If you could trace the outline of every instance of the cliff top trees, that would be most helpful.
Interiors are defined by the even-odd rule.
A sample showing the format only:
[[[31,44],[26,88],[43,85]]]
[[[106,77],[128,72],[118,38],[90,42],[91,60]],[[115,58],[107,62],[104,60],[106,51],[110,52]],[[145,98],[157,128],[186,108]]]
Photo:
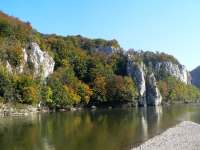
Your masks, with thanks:
[[[149,62],[153,63],[153,65],[157,63],[158,62],[167,61],[171,62],[175,64],[179,64],[179,62],[174,56],[166,54],[167,53],[160,52],[162,53],[158,52],[155,53],[150,51],[145,51],[139,50],[141,51],[135,51],[134,49],[130,49],[129,52],[131,54],[134,56],[134,60],[137,61],[142,61],[146,64],[148,65]]]

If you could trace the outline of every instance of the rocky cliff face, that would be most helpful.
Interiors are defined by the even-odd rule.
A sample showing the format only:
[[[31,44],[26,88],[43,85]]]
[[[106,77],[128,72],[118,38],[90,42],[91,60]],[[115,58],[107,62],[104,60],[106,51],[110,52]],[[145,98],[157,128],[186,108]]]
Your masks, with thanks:
[[[48,53],[47,52],[43,52],[38,45],[39,44],[34,43],[30,43],[30,45],[26,48],[24,52],[24,56],[26,56],[25,61],[25,62],[29,62],[28,63],[33,65],[33,67],[35,75],[38,75],[42,73],[44,77],[44,78],[48,77],[49,74],[53,73],[55,63],[52,57],[48,55]]]
[[[187,84],[191,84],[191,80],[190,75],[185,66],[184,65],[176,64],[175,64],[171,62],[163,61],[165,62],[159,62],[155,65],[154,70],[157,74],[158,73],[163,71],[164,73],[175,77],[179,80]]]
[[[147,96],[147,105],[151,105],[155,106],[160,105],[162,101],[162,97],[160,92],[157,86],[156,78],[155,77],[153,73],[152,73],[147,76],[146,85],[146,93],[148,93]]]
[[[28,69],[33,71],[35,77],[36,76],[40,76],[44,78],[48,77],[54,71],[54,67],[55,63],[53,59],[48,53],[41,50],[37,43],[31,43],[24,49],[23,50],[23,63],[19,66],[15,68],[11,66],[9,62],[7,60],[6,65],[6,66],[9,72],[13,72],[14,71],[19,73],[23,73],[24,72]]]
[[[132,56],[130,55],[128,55],[127,71],[128,75],[132,77],[136,83],[139,93],[139,99],[138,103],[140,106],[153,105],[160,105],[162,101],[162,97],[158,88],[157,89],[157,85],[155,77],[153,73],[150,74],[150,76],[147,72],[149,71],[146,68],[146,67],[143,62],[135,62]]]
[[[185,66],[168,61],[159,61],[155,63],[149,62],[144,64],[142,60],[137,60],[137,56],[134,56],[134,54],[128,53],[127,56],[128,56],[127,71],[128,75],[132,77],[136,83],[139,93],[139,105],[145,106],[146,105],[160,105],[162,101],[162,97],[159,90],[157,86],[157,82],[155,76],[159,78],[161,74],[173,76],[174,77],[186,84],[191,84],[191,79],[190,74],[187,70]],[[200,82],[199,80],[199,84],[200,86]],[[194,78],[193,81],[195,80]]]
[[[200,88],[200,66],[196,68],[190,72],[191,74],[191,80],[192,84],[199,88]]]
[[[143,62],[139,63],[135,63],[132,59],[131,55],[129,55],[127,67],[127,71],[128,75],[132,77],[136,83],[137,87],[138,87],[139,97],[139,105],[143,105],[142,106],[146,105],[146,89],[145,72],[145,66]]]

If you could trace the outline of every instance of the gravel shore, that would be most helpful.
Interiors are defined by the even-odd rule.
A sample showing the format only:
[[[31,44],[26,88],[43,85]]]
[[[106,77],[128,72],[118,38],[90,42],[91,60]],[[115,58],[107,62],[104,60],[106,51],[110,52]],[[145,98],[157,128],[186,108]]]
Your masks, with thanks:
[[[131,149],[134,150],[200,150],[200,125],[196,123],[188,121],[185,121],[181,123],[172,128],[169,129],[160,135],[156,136],[151,139],[147,141],[143,144],[136,148]]]

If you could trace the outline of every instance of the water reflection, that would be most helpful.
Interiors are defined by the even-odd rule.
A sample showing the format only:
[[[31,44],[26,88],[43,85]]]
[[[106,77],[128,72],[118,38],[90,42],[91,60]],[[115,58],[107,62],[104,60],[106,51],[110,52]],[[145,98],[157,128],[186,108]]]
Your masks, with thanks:
[[[162,116],[163,110],[162,106],[157,106],[159,107],[155,107],[155,113],[157,116],[157,126],[160,127],[161,120]]]
[[[199,106],[183,105],[184,106],[177,105],[179,106],[161,107],[140,108],[128,110],[102,110],[83,112],[71,112],[63,113],[41,114],[25,117],[13,117],[0,119],[0,141],[1,149],[6,150],[14,149],[17,150],[80,150],[86,150],[90,149],[95,150],[120,150],[127,149],[144,141],[172,126],[182,120],[192,120],[200,123],[200,111]]]
[[[141,130],[143,131],[141,131],[143,135],[143,140],[147,140],[151,135],[152,130],[155,134],[156,133],[160,132],[160,127],[161,121],[163,110],[162,106],[158,106],[158,107],[139,108],[139,115],[141,119]],[[149,134],[150,131],[150,136]]]

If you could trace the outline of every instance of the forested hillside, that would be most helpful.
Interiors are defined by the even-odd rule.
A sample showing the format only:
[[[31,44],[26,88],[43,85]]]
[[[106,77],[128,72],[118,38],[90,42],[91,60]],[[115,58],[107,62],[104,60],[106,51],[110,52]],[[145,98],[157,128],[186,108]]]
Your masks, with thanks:
[[[61,108],[69,106],[75,106],[80,105],[87,106],[105,104],[112,105],[118,103],[132,102],[133,104],[137,104],[139,96],[138,88],[135,80],[127,74],[127,69],[128,55],[120,46],[116,40],[107,41],[102,39],[90,39],[80,36],[68,36],[48,35],[42,34],[33,29],[29,22],[23,22],[14,17],[9,16],[1,12],[0,15],[0,77],[0,100],[4,102],[10,102],[28,104],[36,104],[40,102],[44,105],[51,107]],[[196,101],[200,96],[199,90],[191,85],[186,84],[173,77],[169,74],[164,72],[159,72],[155,75],[158,82],[157,83],[163,97],[164,101],[170,102],[178,100],[181,101]],[[54,72],[44,79],[40,75],[35,76],[32,68],[34,64],[28,63],[26,65],[28,69],[26,69],[21,73],[17,70],[10,72],[6,64],[10,64],[12,68],[18,68],[24,61],[23,49],[26,49],[31,42],[37,43],[41,49],[43,51],[49,54],[55,62]],[[152,66],[154,66],[159,62],[171,62],[174,64],[180,64],[174,57],[163,53],[158,53],[138,51],[131,50],[135,62],[143,62],[147,67],[147,72],[153,72]]]

